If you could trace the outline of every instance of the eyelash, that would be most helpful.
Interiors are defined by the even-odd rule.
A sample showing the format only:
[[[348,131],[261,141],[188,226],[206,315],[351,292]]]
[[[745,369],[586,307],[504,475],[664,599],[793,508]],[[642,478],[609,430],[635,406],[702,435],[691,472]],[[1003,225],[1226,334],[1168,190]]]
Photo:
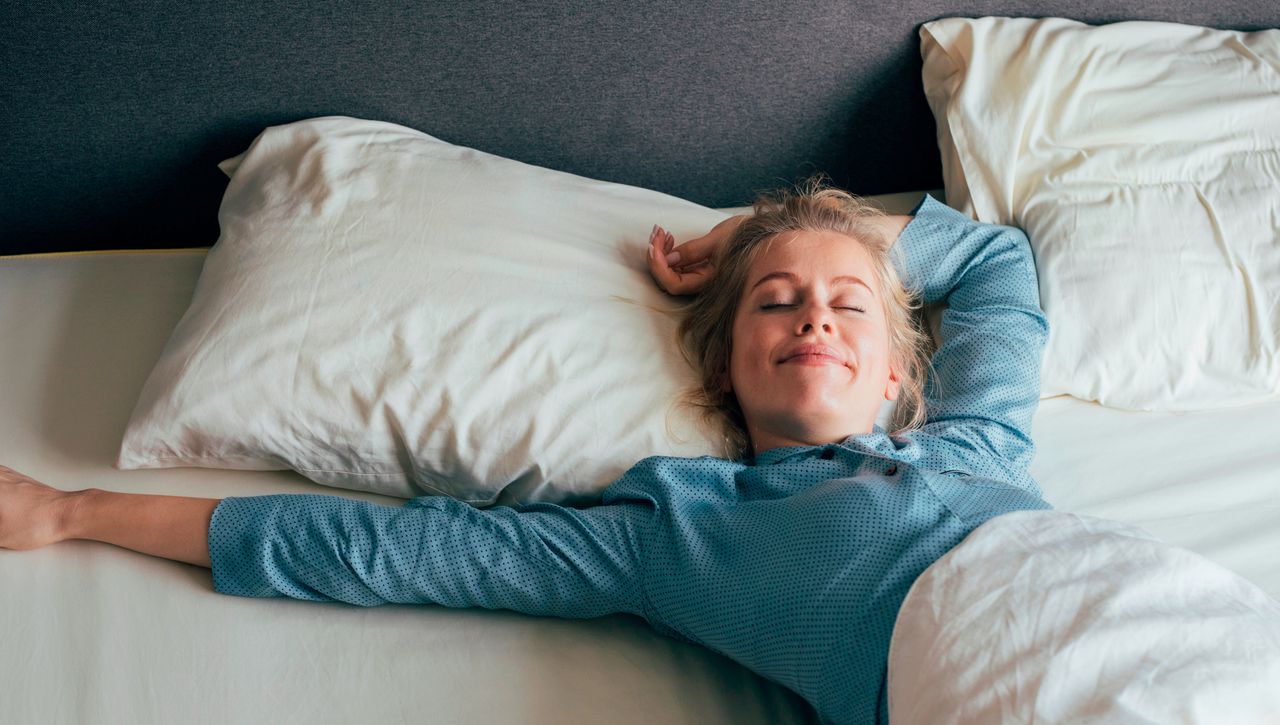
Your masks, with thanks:
[[[792,306],[788,304],[770,304],[761,306],[761,310],[770,310],[775,308]],[[853,310],[864,314],[866,309],[854,307],[837,307],[837,309]]]

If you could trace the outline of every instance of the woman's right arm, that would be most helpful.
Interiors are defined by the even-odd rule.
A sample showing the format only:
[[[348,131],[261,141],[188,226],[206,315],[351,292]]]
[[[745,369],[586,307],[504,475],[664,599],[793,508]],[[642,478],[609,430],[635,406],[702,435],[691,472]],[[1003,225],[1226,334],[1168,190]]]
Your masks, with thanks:
[[[367,607],[387,603],[432,603],[453,607],[481,607],[568,618],[589,618],[620,612],[645,616],[640,539],[655,510],[651,500],[619,499],[582,510],[546,503],[482,510],[443,495],[414,498],[398,508],[330,495],[291,494],[215,499],[115,492],[96,489],[65,492],[0,465],[0,548],[28,550],[70,539],[97,540],[147,554],[211,568],[216,592],[249,597],[287,597],[316,601],[342,601]]]
[[[223,593],[253,597],[285,596],[316,601],[342,601],[367,607],[387,603],[432,603],[452,607],[479,607],[566,618],[590,618],[620,612],[644,616],[640,538],[653,512],[652,505],[634,499],[579,509],[544,503],[478,509],[460,500],[442,496],[423,496],[395,508],[331,495],[283,494],[224,499],[213,513],[208,532],[215,590]]]
[[[207,535],[211,516],[220,499],[122,493],[93,489],[66,491],[46,484],[6,466],[0,465],[0,549],[29,550],[70,539],[96,540],[152,555],[210,568]]]

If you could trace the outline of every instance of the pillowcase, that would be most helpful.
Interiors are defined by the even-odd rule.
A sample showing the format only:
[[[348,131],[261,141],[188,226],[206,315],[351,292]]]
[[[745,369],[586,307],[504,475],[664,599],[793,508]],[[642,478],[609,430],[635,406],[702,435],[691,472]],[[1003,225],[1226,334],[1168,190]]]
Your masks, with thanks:
[[[1042,373],[1042,397],[1065,394],[1115,407],[1142,410],[1186,410],[1237,405],[1280,397],[1280,174],[1280,30],[1245,33],[1158,22],[1124,22],[1095,27],[1068,19],[944,18],[921,27],[924,89],[936,120],[948,204],[980,220],[1023,227],[1033,248],[1050,333]]]
[[[673,402],[696,378],[675,347],[676,318],[659,312],[679,306],[650,280],[644,256],[653,223],[660,223],[680,239],[706,232],[726,214],[656,192],[552,171],[450,144],[396,124],[342,117],[324,117],[268,128],[239,156],[220,165],[231,177],[219,213],[222,234],[207,256],[189,308],[172,332],[129,420],[116,466],[125,469],[195,466],[255,470],[293,469],[318,483],[400,497],[447,495],[478,505],[551,501],[564,504],[589,502],[638,460],[650,455],[694,456],[719,452],[714,435]]]

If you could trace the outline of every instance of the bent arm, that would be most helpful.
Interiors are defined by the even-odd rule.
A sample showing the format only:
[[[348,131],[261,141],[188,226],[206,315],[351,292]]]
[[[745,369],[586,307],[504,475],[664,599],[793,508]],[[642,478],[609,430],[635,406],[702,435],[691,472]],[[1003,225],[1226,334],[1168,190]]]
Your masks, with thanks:
[[[1035,452],[1031,434],[1032,417],[1039,401],[1041,364],[1048,337],[1048,322],[1040,307],[1037,276],[1032,251],[1025,233],[1016,227],[977,222],[926,195],[898,239],[904,281],[919,291],[924,303],[947,300],[941,319],[939,347],[932,359],[933,369],[925,388],[928,421],[923,429],[964,447],[996,455],[1021,469],[1028,467]]]
[[[414,498],[401,507],[385,506],[333,496],[288,494],[224,499],[211,516],[209,542],[215,590],[223,593],[255,597],[285,596],[315,601],[342,601],[363,606],[391,603],[433,603],[451,607],[480,607],[567,618],[589,618],[620,612],[643,615],[638,536],[650,509],[632,501],[580,510],[546,503],[481,510],[442,495]]]

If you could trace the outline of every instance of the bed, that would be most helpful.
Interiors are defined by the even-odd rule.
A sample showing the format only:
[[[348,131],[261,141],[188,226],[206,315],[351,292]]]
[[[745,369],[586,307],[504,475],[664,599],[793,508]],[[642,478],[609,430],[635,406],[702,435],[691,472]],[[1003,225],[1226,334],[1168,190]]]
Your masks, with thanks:
[[[24,3],[4,10],[4,144],[0,219],[0,462],[59,488],[216,497],[285,493],[332,493],[396,506],[405,498],[370,490],[336,490],[296,471],[183,466],[128,471],[118,467],[122,440],[144,387],[190,303],[219,232],[218,211],[229,176],[217,165],[243,152],[264,128],[316,117],[356,117],[393,123],[527,164],[652,190],[722,212],[741,210],[754,192],[817,170],[903,214],[925,193],[981,216],[988,207],[1037,223],[1025,206],[1008,210],[938,149],[942,140],[921,83],[921,23],[949,16],[1056,16],[1099,24],[1130,20],[1165,21],[1241,31],[1280,27],[1276,8],[1043,4],[941,6],[915,2],[888,8],[866,3],[563,6],[518,4],[335,4],[227,4],[178,10],[139,2],[115,9]],[[799,695],[709,650],[658,634],[633,615],[566,621],[503,611],[391,605],[378,607],[220,596],[205,570],[92,542],[70,541],[28,553],[0,552],[0,712],[11,722],[453,722],[818,723],[819,716]],[[1033,476],[1055,508],[1136,527],[1212,562],[1272,598],[1280,598],[1280,385],[1265,375],[1254,389],[1227,375],[1228,392],[1159,410],[1136,410],[1065,394],[1045,395],[1035,415]],[[1276,310],[1277,289],[1264,274],[1260,310]],[[1274,352],[1255,329],[1259,357],[1275,368]],[[1168,400],[1192,400],[1188,392],[1167,385]],[[1280,259],[1274,236],[1267,258]]]

